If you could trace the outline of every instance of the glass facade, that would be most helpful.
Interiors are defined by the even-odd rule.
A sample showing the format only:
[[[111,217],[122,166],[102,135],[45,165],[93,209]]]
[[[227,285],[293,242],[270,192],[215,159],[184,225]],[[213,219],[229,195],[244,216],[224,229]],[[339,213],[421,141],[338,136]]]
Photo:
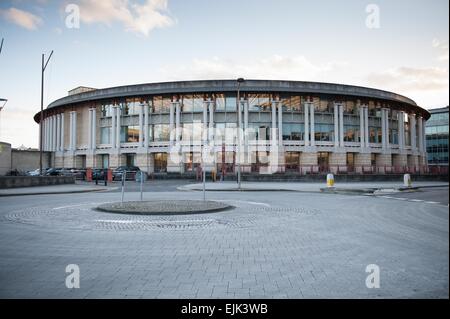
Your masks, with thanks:
[[[434,110],[430,110],[431,114],[430,118],[427,122],[425,130],[426,136],[426,143],[428,158],[428,165],[448,165],[449,143],[449,107],[443,108]]]

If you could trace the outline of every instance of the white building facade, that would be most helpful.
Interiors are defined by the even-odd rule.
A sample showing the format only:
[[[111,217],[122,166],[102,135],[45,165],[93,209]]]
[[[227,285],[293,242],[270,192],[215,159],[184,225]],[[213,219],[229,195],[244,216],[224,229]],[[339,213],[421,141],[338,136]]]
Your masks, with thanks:
[[[70,168],[113,168],[124,165],[137,166],[149,173],[184,173],[195,170],[198,165],[227,174],[235,173],[239,162],[243,173],[294,173],[303,174],[325,172],[365,174],[381,174],[410,172],[418,173],[427,171],[425,136],[425,122],[431,114],[408,98],[394,93],[373,89],[337,84],[291,81],[247,80],[240,84],[239,101],[237,95],[238,83],[234,80],[209,80],[145,84],[93,90],[64,97],[51,103],[44,111],[43,133],[43,150],[52,152],[54,166]],[[39,123],[39,113],[34,118]]]

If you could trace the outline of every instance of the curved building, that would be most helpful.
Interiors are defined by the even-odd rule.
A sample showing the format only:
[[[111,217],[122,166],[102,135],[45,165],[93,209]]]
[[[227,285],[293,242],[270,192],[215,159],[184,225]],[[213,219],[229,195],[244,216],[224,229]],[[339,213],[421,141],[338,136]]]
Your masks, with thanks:
[[[142,84],[99,89],[80,87],[69,92],[69,95],[53,102],[44,110],[43,135],[43,149],[52,153],[54,167],[100,168],[135,165],[148,172],[188,172],[203,164],[204,168],[232,174],[240,162],[241,171],[249,173],[295,172],[302,174],[314,172],[346,172],[363,173],[420,172],[426,170],[425,122],[431,115],[409,98],[390,92],[369,88],[337,84],[293,81],[249,80],[239,83],[235,80],[205,80]],[[39,124],[39,113],[34,118]]]

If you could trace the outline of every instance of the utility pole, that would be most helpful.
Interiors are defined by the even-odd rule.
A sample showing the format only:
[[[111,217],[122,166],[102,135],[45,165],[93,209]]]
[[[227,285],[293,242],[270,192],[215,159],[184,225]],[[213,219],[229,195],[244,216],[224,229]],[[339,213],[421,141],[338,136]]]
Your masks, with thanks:
[[[2,38],[0,45],[0,54],[1,54],[3,46],[4,40],[4,38]]]
[[[45,58],[45,54],[42,54],[42,58],[41,77],[41,102],[40,123],[39,121],[40,129],[40,139],[39,143],[40,155],[40,175],[42,176],[43,170],[42,172],[42,167],[43,147],[43,103],[44,83],[44,73],[48,63],[53,53],[53,50],[52,50],[46,62],[44,63]]]

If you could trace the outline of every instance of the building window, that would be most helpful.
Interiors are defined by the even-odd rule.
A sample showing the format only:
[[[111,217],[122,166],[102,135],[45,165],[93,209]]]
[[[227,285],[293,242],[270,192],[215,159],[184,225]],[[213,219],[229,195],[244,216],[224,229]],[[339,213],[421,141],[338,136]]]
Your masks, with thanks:
[[[111,135],[111,127],[101,127],[100,145],[101,144],[109,144],[111,143],[110,139]]]
[[[167,153],[155,153],[154,156],[154,171],[157,172],[166,172],[167,170]]]
[[[111,117],[112,115],[112,107],[114,107],[110,104],[104,104],[106,105],[101,105],[101,116],[104,117]]]
[[[102,168],[109,168],[109,156],[108,154],[104,154],[102,155],[101,156],[101,160]]]
[[[236,95],[228,94],[227,94],[225,98],[225,107],[227,112],[235,112],[236,110]]]
[[[120,139],[121,143],[135,143],[139,141],[139,127],[137,126],[121,126]]]
[[[225,95],[223,94],[216,94],[215,97],[215,110],[218,111],[225,111]]]
[[[283,140],[303,140],[304,138],[304,124],[296,123],[283,123],[282,130]]]
[[[359,126],[355,125],[344,125],[344,141],[347,142],[355,142],[359,141]]]
[[[154,133],[153,131],[154,137],[154,141],[169,141],[170,137],[169,125],[167,124],[158,124],[154,125]]]
[[[134,115],[139,114],[140,104],[138,100],[136,99],[127,99],[125,103],[123,104],[122,115]]]
[[[377,127],[369,127],[369,142],[372,143],[379,143],[383,142],[381,140],[382,133],[381,128]]]
[[[314,136],[316,141],[333,141],[334,139],[334,125],[332,124],[316,124],[315,127],[315,134]]]

